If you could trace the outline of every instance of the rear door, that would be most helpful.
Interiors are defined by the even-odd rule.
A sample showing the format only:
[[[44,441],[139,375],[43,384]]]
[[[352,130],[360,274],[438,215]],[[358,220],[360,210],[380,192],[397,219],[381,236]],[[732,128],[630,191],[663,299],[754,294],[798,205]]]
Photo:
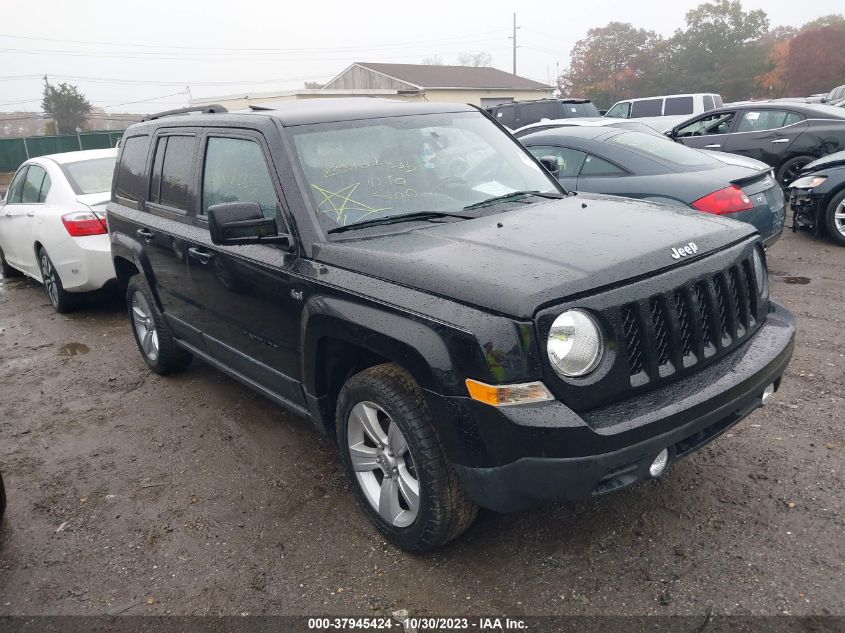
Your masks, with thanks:
[[[37,214],[44,211],[44,200],[50,187],[50,179],[43,167],[35,164],[29,164],[19,194],[14,196],[14,202],[8,205],[4,211],[5,225],[3,229],[8,244],[12,251],[6,255],[7,260],[17,268],[35,277],[40,278],[33,234],[33,229]],[[49,245],[45,245],[47,249],[49,254]]]
[[[673,138],[685,145],[699,149],[708,149],[722,151],[727,151],[725,147],[737,113],[733,111],[722,111],[701,116],[675,129]]]
[[[762,110],[747,110],[740,112],[735,130],[726,141],[724,151],[740,154],[762,161],[770,165],[778,165],[793,142],[808,127],[803,115],[793,111],[761,109]]]
[[[223,246],[212,244],[208,230],[207,215],[210,206],[226,202],[258,202],[265,216],[277,218],[280,232],[291,233],[290,222],[268,145],[261,133],[245,130],[208,129],[203,132],[198,185],[198,203],[186,261],[189,272],[182,289],[191,307],[189,323],[202,332],[204,346],[208,353],[258,386],[268,390],[294,407],[304,408],[305,402],[300,382],[298,334],[302,308],[301,291],[290,271],[298,256],[275,245]]]

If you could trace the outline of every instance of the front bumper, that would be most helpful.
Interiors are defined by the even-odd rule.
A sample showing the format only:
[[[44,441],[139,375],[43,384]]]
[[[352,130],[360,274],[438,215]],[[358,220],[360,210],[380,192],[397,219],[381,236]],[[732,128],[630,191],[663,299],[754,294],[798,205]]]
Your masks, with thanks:
[[[548,501],[587,498],[606,494],[647,478],[649,466],[662,449],[669,449],[669,465],[701,447],[737,423],[761,405],[762,392],[770,384],[778,388],[784,371],[791,359],[794,343],[794,316],[784,308],[772,302],[766,322],[747,343],[711,366],[674,383],[628,400],[589,411],[579,416],[559,402],[498,409],[479,403],[475,407],[477,427],[487,446],[500,442],[499,454],[527,448],[523,455],[501,465],[485,466],[456,464],[456,470],[466,491],[479,505],[496,511],[509,512]]]

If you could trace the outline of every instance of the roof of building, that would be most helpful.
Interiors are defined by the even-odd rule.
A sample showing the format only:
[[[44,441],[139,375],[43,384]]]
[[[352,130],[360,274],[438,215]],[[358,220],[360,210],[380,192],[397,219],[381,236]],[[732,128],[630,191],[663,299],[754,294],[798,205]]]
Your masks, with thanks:
[[[472,89],[548,90],[554,90],[551,86],[494,68],[487,67],[379,63],[355,62],[351,67],[356,65],[424,89],[444,88],[449,89],[467,88]]]

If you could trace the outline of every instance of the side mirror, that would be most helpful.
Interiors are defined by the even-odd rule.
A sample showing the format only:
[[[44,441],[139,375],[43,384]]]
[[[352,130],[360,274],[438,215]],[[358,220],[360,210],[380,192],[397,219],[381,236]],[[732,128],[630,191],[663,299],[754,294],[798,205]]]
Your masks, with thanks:
[[[230,202],[211,206],[208,210],[208,218],[210,234],[213,243],[221,245],[278,244],[287,250],[293,249],[295,241],[292,235],[278,233],[278,228],[275,218],[265,218],[259,204],[255,202]]]
[[[607,114],[608,110],[598,110],[600,116],[604,116]]]
[[[539,162],[555,177],[557,178],[559,174],[558,161],[554,156],[544,156],[539,158]]]

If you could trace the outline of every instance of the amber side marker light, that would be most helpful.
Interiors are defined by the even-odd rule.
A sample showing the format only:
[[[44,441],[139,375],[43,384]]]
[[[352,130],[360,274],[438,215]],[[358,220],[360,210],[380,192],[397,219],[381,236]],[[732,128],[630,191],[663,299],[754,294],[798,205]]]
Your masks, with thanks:
[[[538,382],[504,385],[491,385],[472,379],[467,378],[465,382],[471,398],[492,406],[511,406],[553,400],[553,396],[542,382]]]

